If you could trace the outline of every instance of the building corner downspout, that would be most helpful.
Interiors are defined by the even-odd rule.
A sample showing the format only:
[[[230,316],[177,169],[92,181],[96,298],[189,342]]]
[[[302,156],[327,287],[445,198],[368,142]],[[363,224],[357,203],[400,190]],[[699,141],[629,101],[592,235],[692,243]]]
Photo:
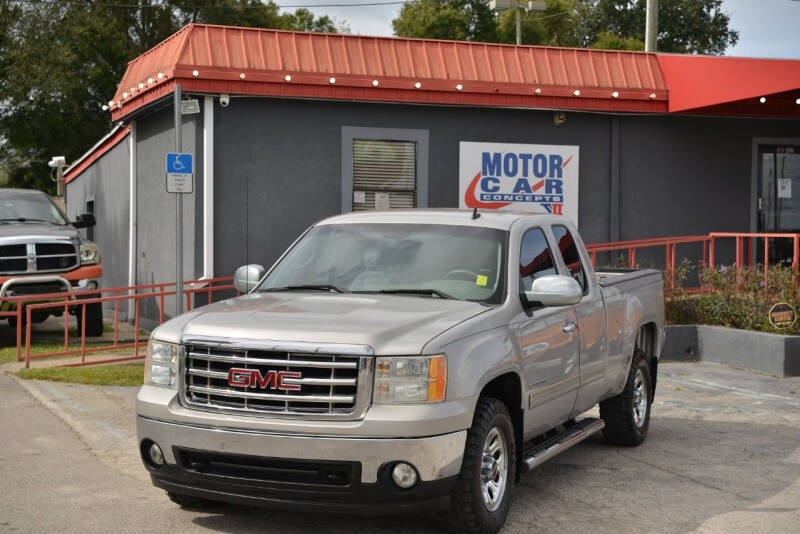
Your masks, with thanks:
[[[129,140],[129,239],[128,262],[128,286],[132,287],[136,285],[137,245],[137,136],[136,120],[132,120],[129,125],[130,129]],[[135,312],[135,299],[128,299],[128,321],[133,319]],[[129,294],[136,293],[132,289]]]
[[[214,96],[205,96],[203,110],[203,274],[202,279],[210,279],[214,277]]]

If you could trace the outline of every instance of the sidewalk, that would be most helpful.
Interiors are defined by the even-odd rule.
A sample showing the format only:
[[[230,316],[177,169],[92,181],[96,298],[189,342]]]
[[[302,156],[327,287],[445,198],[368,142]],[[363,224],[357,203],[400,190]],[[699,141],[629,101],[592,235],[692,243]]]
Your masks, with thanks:
[[[107,466],[142,480],[150,480],[142,466],[138,453],[135,424],[135,399],[138,388],[134,387],[108,386],[97,386],[35,380],[24,380],[11,376],[15,381],[25,389],[36,399],[73,429],[92,452]]]

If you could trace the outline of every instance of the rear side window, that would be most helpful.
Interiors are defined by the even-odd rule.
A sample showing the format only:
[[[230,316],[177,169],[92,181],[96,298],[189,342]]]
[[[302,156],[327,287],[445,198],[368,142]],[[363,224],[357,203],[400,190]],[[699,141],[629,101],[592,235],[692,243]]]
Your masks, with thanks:
[[[520,279],[522,290],[526,291],[531,289],[532,284],[534,280],[543,276],[557,274],[555,268],[551,251],[547,242],[545,235],[542,230],[537,228],[529,230],[524,234],[521,244],[520,257]]]
[[[553,225],[552,231],[556,240],[559,251],[570,274],[581,286],[585,294],[587,290],[587,282],[584,268],[583,267],[577,245],[572,235],[566,227],[561,225]]]

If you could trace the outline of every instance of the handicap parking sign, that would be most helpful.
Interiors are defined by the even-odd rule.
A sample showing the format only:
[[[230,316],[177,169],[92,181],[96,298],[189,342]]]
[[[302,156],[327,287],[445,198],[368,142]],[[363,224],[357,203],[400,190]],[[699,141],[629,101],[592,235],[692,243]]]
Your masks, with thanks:
[[[167,193],[193,193],[193,154],[189,153],[166,153]]]

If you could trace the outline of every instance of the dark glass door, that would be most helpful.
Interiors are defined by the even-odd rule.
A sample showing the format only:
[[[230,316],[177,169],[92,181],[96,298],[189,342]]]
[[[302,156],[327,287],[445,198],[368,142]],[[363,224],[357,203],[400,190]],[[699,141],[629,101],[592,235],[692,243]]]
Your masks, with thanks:
[[[778,233],[800,233],[800,146],[759,146],[759,183],[758,188],[759,232]],[[769,263],[784,263],[791,264],[793,252],[792,242],[788,239],[771,240]],[[763,261],[763,245],[756,248],[759,261]]]

